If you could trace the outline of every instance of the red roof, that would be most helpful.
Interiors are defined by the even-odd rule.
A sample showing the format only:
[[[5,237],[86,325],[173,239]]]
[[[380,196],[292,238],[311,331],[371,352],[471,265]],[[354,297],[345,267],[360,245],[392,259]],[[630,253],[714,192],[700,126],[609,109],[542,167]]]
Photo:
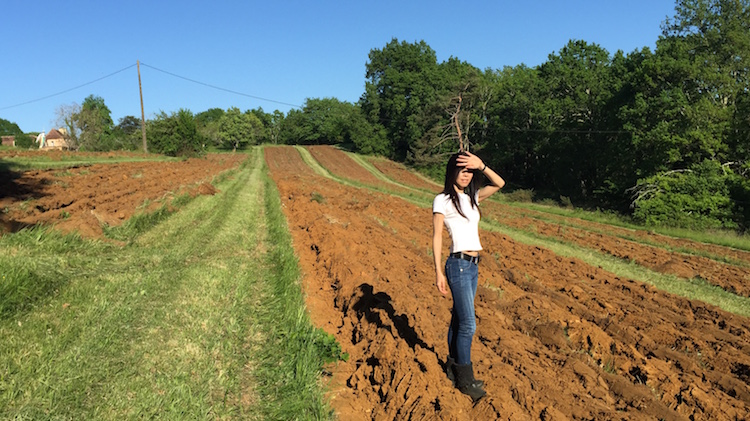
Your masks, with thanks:
[[[56,129],[52,129],[47,133],[46,138],[49,139],[64,139],[64,136]]]

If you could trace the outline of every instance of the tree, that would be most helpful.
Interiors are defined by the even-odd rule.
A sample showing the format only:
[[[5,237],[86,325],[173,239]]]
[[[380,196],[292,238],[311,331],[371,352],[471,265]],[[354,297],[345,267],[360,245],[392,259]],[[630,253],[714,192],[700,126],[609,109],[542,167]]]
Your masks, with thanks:
[[[384,127],[387,138],[392,142],[389,148],[391,157],[402,161],[406,159],[412,144],[423,137],[429,128],[424,118],[424,109],[435,103],[438,97],[439,70],[435,52],[423,41],[416,43],[399,42],[395,37],[382,50],[374,49],[369,52],[369,61],[366,65],[366,77],[365,92],[360,101],[361,106],[369,122],[374,125],[374,132],[380,132],[380,127]]]
[[[78,140],[78,146],[82,149],[95,151],[112,149],[110,136],[114,125],[109,108],[105,104],[102,97],[91,95],[84,99],[79,112],[73,116],[75,121],[75,125],[80,129],[80,134]]]
[[[705,159],[735,160],[739,158],[730,146],[737,146],[737,133],[732,131],[746,116],[742,109],[742,102],[750,87],[750,0],[677,0],[674,18],[667,20],[662,27],[663,35],[657,44],[657,49],[675,60],[674,67],[685,77],[682,88],[687,106],[681,115],[683,124],[681,132],[686,139],[684,158],[685,164],[697,163]]]
[[[733,181],[733,173],[714,160],[706,160],[701,163],[693,165],[689,169],[669,171],[641,180],[633,190],[634,220],[649,225],[660,225],[686,227],[696,229],[719,228],[737,228],[738,224],[734,220],[735,211],[733,202],[730,197],[730,187]]]
[[[14,136],[15,142],[15,147],[22,149],[31,149],[39,146],[35,144],[35,136],[24,134],[17,134]]]
[[[707,161],[724,164],[723,168],[741,168],[748,159],[747,135],[748,111],[746,100],[750,86],[750,3],[746,0],[678,0],[674,16],[665,22],[654,53],[644,49],[629,56],[623,86],[631,100],[624,102],[620,110],[624,128],[632,134],[631,148],[634,162],[634,173],[639,181],[636,188],[647,180],[652,184],[664,174],[679,174],[690,169],[692,175],[700,173],[694,169]],[[741,181],[747,171],[737,171],[733,176],[733,186],[741,186],[730,190],[729,197],[737,203],[744,200],[747,184]],[[673,176],[667,180],[690,180],[690,175],[681,175],[681,179]],[[640,207],[640,215],[652,212],[650,207]]]
[[[201,153],[203,149],[202,142],[193,113],[186,109],[181,109],[176,113],[168,115],[162,111],[155,119],[148,122],[147,127],[148,137],[153,151],[170,156],[192,156]]]
[[[358,105],[332,98],[308,98],[302,110],[291,110],[283,120],[280,128],[279,137],[284,143],[303,144],[338,144],[365,154],[386,154],[388,150],[388,144],[383,127],[377,128],[368,122]]]
[[[142,148],[142,142],[141,121],[139,118],[132,116],[126,116],[119,119],[118,124],[113,129],[111,137],[113,148],[129,150],[136,150]]]
[[[611,159],[607,145],[613,141],[608,133],[615,124],[609,112],[609,102],[613,95],[613,84],[611,78],[609,53],[598,45],[579,40],[571,41],[556,54],[551,54],[546,62],[539,67],[540,77],[547,89],[545,101],[541,105],[554,132],[545,146],[540,152],[544,157],[545,176],[542,182],[563,195],[589,199],[607,177],[602,173]]]
[[[270,115],[270,119],[269,124],[266,128],[268,133],[267,137],[270,143],[276,144],[280,142],[280,133],[283,123],[285,116],[282,112],[277,109]]]
[[[492,83],[495,99],[488,104],[487,121],[487,145],[484,158],[503,169],[503,175],[518,185],[533,187],[540,185],[545,171],[543,150],[547,147],[552,129],[543,104],[547,88],[541,78],[538,69],[521,65],[513,67],[508,66],[499,71],[487,71],[485,77]]]
[[[55,124],[57,128],[65,128],[67,132],[69,147],[74,150],[78,150],[80,146],[78,140],[81,132],[77,121],[77,117],[81,111],[80,105],[75,102],[67,105],[61,105],[56,109],[55,114],[56,115]]]
[[[237,107],[232,107],[219,119],[218,126],[218,134],[222,146],[227,148],[231,147],[233,152],[244,145],[257,143],[257,132],[262,129],[262,123],[254,114],[242,113]]]
[[[220,108],[211,108],[196,115],[195,118],[199,133],[205,142],[218,147],[221,143],[221,140],[219,136],[219,121],[226,111]]]
[[[140,131],[141,127],[141,121],[139,118],[132,116],[126,116],[121,118],[120,119],[116,127],[119,131],[127,135],[130,135]]]
[[[481,72],[470,64],[452,57],[438,65],[438,71],[435,80],[435,89],[436,95],[433,102],[425,105],[415,117],[414,121],[418,122],[424,129],[423,135],[411,143],[407,156],[407,162],[429,171],[432,166],[442,171],[447,156],[461,149],[476,152],[481,150],[486,141],[487,117],[487,107],[493,91]],[[481,128],[474,137],[474,127]]]
[[[0,135],[6,136],[7,135],[22,135],[23,132],[16,123],[11,122],[5,119],[0,118]]]

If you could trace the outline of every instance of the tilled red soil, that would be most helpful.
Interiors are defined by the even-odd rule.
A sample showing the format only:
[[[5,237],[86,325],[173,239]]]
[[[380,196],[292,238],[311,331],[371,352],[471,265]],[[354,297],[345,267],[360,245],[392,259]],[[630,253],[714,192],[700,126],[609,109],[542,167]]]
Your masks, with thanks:
[[[658,272],[665,273],[688,279],[699,277],[710,283],[733,293],[747,297],[750,296],[750,268],[720,262],[706,257],[686,254],[609,235],[593,232],[578,228],[521,217],[517,214],[504,212],[508,207],[489,202],[485,207],[487,217],[494,219],[504,225],[534,231],[544,236],[558,238],[571,243],[594,249],[625,260],[629,260]]]
[[[25,171],[19,174],[11,174],[0,181],[0,233],[38,224],[52,225],[64,232],[78,231],[83,237],[98,237],[102,235],[102,224],[117,226],[137,212],[141,206],[148,202],[161,206],[161,200],[183,189],[191,194],[214,194],[215,190],[210,183],[213,177],[226,170],[236,166],[248,156],[241,154],[209,154],[205,157],[188,159],[183,161],[100,164],[62,169]],[[75,152],[46,152],[26,151],[14,154],[22,156],[42,154],[48,157],[64,159]],[[110,153],[90,154],[106,158],[115,155]],[[6,153],[6,157],[14,155]]]
[[[609,235],[625,239],[633,239],[650,244],[677,250],[682,250],[694,254],[703,254],[711,256],[718,256],[724,259],[744,263],[746,267],[750,265],[750,252],[743,250],[679,238],[675,238],[645,230],[637,230],[609,225],[590,221],[556,215],[528,209],[522,209],[500,204],[496,204],[501,211],[525,219],[537,219],[541,218],[555,222],[564,222],[565,224],[598,232],[603,232]]]
[[[632,230],[573,218],[568,218],[526,209],[522,209],[495,202],[486,202],[483,208],[486,217],[513,228],[533,231],[544,236],[562,239],[567,242],[599,251],[621,259],[628,260],[660,273],[670,274],[687,279],[699,278],[733,293],[746,297],[750,297],[750,252],[683,239],[673,238],[645,231]],[[441,187],[425,181],[398,165],[389,161],[372,159],[374,166],[387,176],[401,184],[423,191],[431,185],[433,191],[440,191]],[[327,157],[323,165],[336,166],[336,157],[343,161],[348,159],[343,152],[327,146],[318,146],[318,155],[322,155],[325,149]],[[366,178],[360,176],[358,171],[350,171],[348,178],[366,183]],[[733,264],[702,256],[701,253],[734,262]],[[631,240],[631,238],[649,242],[652,246]]]
[[[401,165],[389,160],[372,157],[369,160],[377,169],[391,179],[396,181],[399,183],[419,189],[431,191],[440,190],[442,186],[427,180],[409,171]]]
[[[319,163],[332,174],[341,178],[355,181],[359,183],[374,187],[402,193],[409,193],[410,189],[398,185],[394,183],[378,179],[374,174],[363,167],[342,151],[328,145],[306,146],[306,148]]]
[[[348,187],[299,169],[305,165],[294,148],[266,148],[266,158],[280,193],[303,272],[309,310],[315,323],[334,335],[351,358],[334,366],[330,397],[341,419],[463,419],[710,420],[736,420],[749,418],[750,398],[750,321],[704,303],[664,293],[650,286],[618,276],[575,259],[560,257],[544,248],[520,244],[505,235],[481,232],[484,249],[477,303],[478,330],[473,349],[476,376],[485,380],[488,396],[476,404],[453,388],[442,370],[447,352],[445,338],[452,300],[436,291],[430,253],[431,210],[366,189]]]

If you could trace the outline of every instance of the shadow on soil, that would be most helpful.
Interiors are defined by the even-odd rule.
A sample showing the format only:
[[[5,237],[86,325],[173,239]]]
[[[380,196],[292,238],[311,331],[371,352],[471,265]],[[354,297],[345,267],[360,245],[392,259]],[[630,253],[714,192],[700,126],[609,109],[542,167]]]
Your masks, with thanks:
[[[18,181],[21,179],[22,173],[10,169],[8,163],[0,159],[0,203],[5,199],[11,199],[14,201],[20,201],[42,197],[42,192],[45,181],[44,179],[39,180],[34,183],[23,184]],[[8,232],[12,233],[31,226],[31,225],[23,223],[10,219],[7,215],[4,209],[0,208],[0,235]]]

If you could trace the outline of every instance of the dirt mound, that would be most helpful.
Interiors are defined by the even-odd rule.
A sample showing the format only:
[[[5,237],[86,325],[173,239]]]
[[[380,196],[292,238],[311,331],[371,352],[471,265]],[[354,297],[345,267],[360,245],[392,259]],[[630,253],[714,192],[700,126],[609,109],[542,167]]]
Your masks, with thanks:
[[[331,397],[340,419],[541,419],[716,420],[745,419],[750,409],[750,322],[706,304],[667,294],[650,286],[619,277],[575,259],[561,257],[543,248],[520,244],[498,233],[481,232],[484,248],[477,305],[478,329],[473,350],[477,377],[485,380],[488,397],[475,404],[452,387],[443,370],[447,349],[445,338],[452,300],[436,292],[430,253],[431,212],[404,201],[363,189],[347,187],[297,168],[299,155],[293,148],[275,148],[267,150],[266,159],[279,189],[302,269],[309,310],[315,323],[336,337],[351,359],[332,368]],[[323,200],[312,200],[311,191],[319,192]]]
[[[99,164],[62,169],[26,171],[0,181],[0,210],[0,221],[5,232],[12,232],[24,227],[39,224],[50,224],[65,232],[77,231],[85,237],[97,237],[102,235],[102,224],[117,226],[137,212],[141,206],[159,204],[162,199],[169,198],[182,189],[193,189],[199,194],[215,194],[217,190],[208,182],[222,171],[237,166],[247,155],[210,154],[203,158],[195,158],[182,161]],[[76,152],[33,152],[35,153],[61,157]],[[96,155],[105,158],[112,154],[102,154]]]
[[[218,191],[213,185],[207,182],[203,182],[198,186],[197,190],[197,194],[202,195],[214,195],[219,192]]]

